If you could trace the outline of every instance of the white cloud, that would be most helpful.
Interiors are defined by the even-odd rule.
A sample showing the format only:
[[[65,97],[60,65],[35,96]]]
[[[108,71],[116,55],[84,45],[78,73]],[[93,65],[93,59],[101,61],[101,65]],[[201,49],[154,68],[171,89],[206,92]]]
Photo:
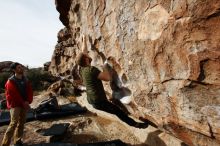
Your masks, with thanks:
[[[0,0],[1,5],[0,6],[0,19],[1,17],[0,24],[0,61],[17,61],[23,64],[36,67],[37,66],[42,66],[44,62],[50,61],[57,39],[57,33],[63,26],[59,20],[59,15],[55,7],[54,1],[50,0]]]

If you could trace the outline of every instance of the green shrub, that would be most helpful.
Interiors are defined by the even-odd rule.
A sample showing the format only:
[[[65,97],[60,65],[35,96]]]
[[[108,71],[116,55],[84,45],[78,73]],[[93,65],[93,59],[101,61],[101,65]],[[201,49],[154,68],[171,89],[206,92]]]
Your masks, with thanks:
[[[52,79],[51,78],[52,76],[46,71],[44,71],[38,68],[33,68],[35,69],[29,69],[27,73],[27,77],[30,82],[32,83],[32,87],[34,91],[40,91],[45,89],[45,87],[43,83],[44,82],[54,82],[50,80]]]
[[[33,90],[36,91],[40,91],[45,89],[46,88],[45,86],[45,82],[53,83],[55,79],[55,78],[46,71],[41,70],[43,69],[37,68],[33,68],[35,69],[29,69],[26,73],[26,75],[29,81],[31,82]],[[7,80],[12,74],[12,73],[7,72],[3,72],[1,73],[0,74],[0,93],[3,93],[5,88],[6,87],[4,87]]]
[[[3,93],[5,88],[5,84],[7,80],[11,75],[11,73],[7,72],[2,72],[4,73],[0,73],[0,93]]]

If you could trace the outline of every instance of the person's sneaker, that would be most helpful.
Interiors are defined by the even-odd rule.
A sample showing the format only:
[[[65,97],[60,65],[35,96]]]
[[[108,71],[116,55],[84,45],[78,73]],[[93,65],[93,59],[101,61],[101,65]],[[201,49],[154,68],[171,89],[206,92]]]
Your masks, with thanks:
[[[134,127],[138,128],[142,128],[143,129],[148,127],[148,123],[137,123]]]

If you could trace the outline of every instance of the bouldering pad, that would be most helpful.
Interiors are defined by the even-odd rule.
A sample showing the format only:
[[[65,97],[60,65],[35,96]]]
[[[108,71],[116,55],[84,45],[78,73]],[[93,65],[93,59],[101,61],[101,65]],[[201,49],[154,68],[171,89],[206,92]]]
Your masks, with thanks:
[[[50,119],[62,117],[76,114],[84,113],[88,110],[85,108],[80,106],[80,105],[76,103],[73,103],[69,104],[61,105],[59,110],[53,111],[55,112],[50,111],[46,112],[47,111],[40,113],[36,113],[35,117],[36,117],[37,120]]]
[[[44,136],[58,136],[63,135],[66,131],[70,124],[68,123],[60,123],[58,124],[53,124],[50,128],[46,129],[43,129],[38,132],[39,133]]]
[[[45,143],[41,144],[27,145],[30,146],[126,146],[126,144],[120,140],[113,140],[111,141],[99,142],[95,143],[91,143],[79,144],[63,143]]]
[[[35,120],[51,119],[56,118],[63,117],[76,114],[84,113],[88,110],[85,108],[80,106],[79,104],[75,103],[71,103],[69,104],[61,105],[59,110],[53,112],[51,111],[39,113],[34,112],[34,109],[30,110],[27,114],[26,120],[27,122]],[[0,126],[6,125],[10,123],[10,112],[8,111],[3,111],[5,112],[1,112],[0,119]]]
[[[6,125],[10,123],[10,112],[8,111],[3,111],[5,112],[1,112],[0,119],[0,126]],[[35,120],[35,116],[33,110],[32,110],[28,112],[26,116],[26,120],[27,122]]]

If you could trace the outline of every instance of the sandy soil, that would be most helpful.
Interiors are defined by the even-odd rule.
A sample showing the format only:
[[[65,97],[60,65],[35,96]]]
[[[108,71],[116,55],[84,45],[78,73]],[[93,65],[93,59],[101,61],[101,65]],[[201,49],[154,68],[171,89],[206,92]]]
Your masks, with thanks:
[[[116,116],[103,112],[97,111],[89,107],[89,111],[87,113],[80,115],[76,115],[67,117],[60,119],[41,121],[35,121],[26,123],[25,128],[24,139],[24,143],[29,144],[35,144],[45,142],[57,141],[61,142],[76,143],[78,144],[83,143],[87,143],[105,141],[119,139],[128,144],[128,145],[147,146],[147,145],[140,141],[134,133],[139,129],[131,127],[120,121]],[[58,137],[41,136],[36,130],[49,128],[51,125],[56,123],[71,123],[65,135]],[[36,96],[32,105],[32,107],[36,107],[39,102],[45,98],[45,93],[40,96]],[[8,126],[0,126],[0,140],[2,140],[3,135],[7,127]],[[63,98],[59,98],[59,103],[61,104],[68,103],[69,100]],[[76,101],[77,100],[73,97],[68,98],[72,101]],[[81,101],[81,105],[82,103],[84,101]]]
[[[145,129],[140,129],[129,126],[120,120],[114,115],[101,111],[95,109],[90,105],[88,103],[86,99],[85,94],[80,97],[70,97],[66,98],[62,97],[58,97],[58,101],[60,105],[65,104],[71,102],[77,102],[81,105],[86,107],[88,110],[88,112],[83,114],[71,116],[66,117],[57,119],[40,121],[35,121],[26,123],[25,127],[24,138],[24,143],[29,144],[37,144],[45,142],[63,142],[79,144],[84,143],[89,143],[105,141],[119,139],[125,143],[129,146],[182,146],[182,142],[179,140],[150,126]],[[57,137],[43,136],[36,132],[42,129],[46,129],[57,123],[68,123],[70,124],[67,131],[63,136]],[[36,107],[40,102],[48,97],[46,92],[42,92],[40,96],[35,96],[33,103],[31,105],[32,108]],[[0,126],[0,141],[2,141],[3,135],[6,130],[7,126]]]

